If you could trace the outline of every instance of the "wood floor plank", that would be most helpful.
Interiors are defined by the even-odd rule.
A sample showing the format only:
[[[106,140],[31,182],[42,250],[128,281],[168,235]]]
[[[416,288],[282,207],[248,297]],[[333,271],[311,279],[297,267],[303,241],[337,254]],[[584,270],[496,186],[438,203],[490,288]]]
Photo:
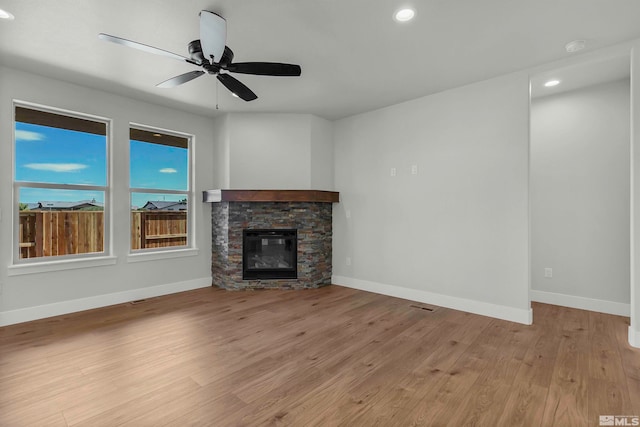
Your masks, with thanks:
[[[184,378],[172,383],[167,383],[163,387],[140,394],[124,402],[118,399],[116,405],[103,399],[99,402],[95,402],[96,409],[93,416],[88,416],[88,412],[76,410],[76,407],[63,411],[69,426],[105,427],[118,426],[137,420],[146,420],[159,417],[158,408],[164,408],[172,406],[181,396],[194,394],[202,388],[189,378]]]
[[[613,316],[601,313],[590,312],[589,317],[589,379],[588,400],[589,422],[594,423],[602,415],[633,415],[640,414],[640,401],[634,404],[629,393],[629,388],[616,337],[616,332],[611,329],[615,324],[612,320]]]
[[[157,411],[151,416],[142,417],[123,424],[123,426],[138,427],[146,425],[151,425],[155,427],[170,426],[222,426],[241,425],[238,421],[238,414],[246,407],[245,403],[230,393],[219,396],[216,390],[211,386],[204,386],[199,393],[193,394],[172,404],[168,411]]]
[[[33,426],[52,427],[66,427],[68,426],[62,412],[54,404],[48,401],[22,405],[18,408],[14,407],[7,411],[0,412],[0,425],[11,427],[29,427]]]
[[[567,320],[564,324],[560,346],[547,397],[543,419],[543,425],[556,425],[579,426],[589,424],[588,401],[588,379],[582,374],[589,371],[589,361],[588,312],[580,310],[575,310],[565,314]]]
[[[631,347],[628,341],[628,337],[629,319],[613,316],[609,318],[612,328],[616,334],[616,338],[624,372],[627,379],[627,383],[631,404],[634,402],[640,402],[640,358],[637,354],[637,349]],[[640,414],[640,409],[634,409]]]
[[[185,426],[431,426],[464,425],[547,426],[598,425],[598,415],[640,415],[640,351],[627,345],[628,318],[534,303],[534,325],[527,326],[439,307],[432,311],[420,309],[423,304],[335,286],[315,290],[293,291],[231,292],[209,288],[0,328],[0,426]]]
[[[507,398],[498,419],[497,425],[514,426],[519,426],[526,427],[536,425],[569,426],[573,424],[559,422],[554,422],[550,424],[545,424],[543,416],[544,415],[545,403],[547,397],[548,391],[543,387],[531,384],[519,383],[509,389]]]

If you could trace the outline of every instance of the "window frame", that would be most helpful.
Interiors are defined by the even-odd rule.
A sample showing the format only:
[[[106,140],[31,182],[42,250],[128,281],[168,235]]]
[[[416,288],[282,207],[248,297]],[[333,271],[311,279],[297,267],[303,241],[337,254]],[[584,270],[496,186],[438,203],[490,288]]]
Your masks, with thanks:
[[[13,126],[12,145],[12,222],[13,226],[12,247],[12,271],[8,274],[12,275],[43,271],[81,268],[83,263],[88,266],[112,264],[116,262],[113,255],[112,238],[112,194],[113,120],[109,118],[86,113],[14,99],[12,103],[12,122]],[[16,111],[17,107],[101,123],[105,125],[105,169],[106,177],[104,186],[100,186],[81,184],[61,184],[41,182],[21,181],[16,181],[16,123]],[[103,222],[103,252],[98,252],[26,258],[20,258],[20,225],[19,194],[21,188],[33,188],[88,191],[104,191]]]
[[[198,251],[195,244],[195,231],[194,190],[195,155],[194,154],[195,138],[193,134],[138,123],[130,122],[128,129],[129,136],[132,129],[161,134],[187,139],[187,190],[171,190],[151,188],[140,188],[131,186],[131,137],[127,144],[128,157],[128,167],[129,177],[128,190],[129,208],[128,225],[129,233],[132,233],[131,201],[133,193],[176,194],[184,194],[187,200],[187,228],[186,245],[155,248],[132,249],[131,244],[131,239],[129,239],[128,262],[133,262],[196,255]]]

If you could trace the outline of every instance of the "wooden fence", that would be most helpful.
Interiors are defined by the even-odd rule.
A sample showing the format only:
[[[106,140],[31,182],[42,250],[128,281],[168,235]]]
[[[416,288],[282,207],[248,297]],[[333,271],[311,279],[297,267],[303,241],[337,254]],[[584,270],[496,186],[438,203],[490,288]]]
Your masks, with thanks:
[[[176,246],[183,246],[187,244],[187,216],[185,211],[132,211],[131,244],[131,249],[157,248]]]
[[[19,229],[20,243],[20,258],[28,258],[102,252],[104,248],[104,215],[102,211],[21,211]],[[187,227],[187,217],[186,212],[163,211],[155,212],[132,211],[131,244],[131,249],[155,248],[186,245]]]

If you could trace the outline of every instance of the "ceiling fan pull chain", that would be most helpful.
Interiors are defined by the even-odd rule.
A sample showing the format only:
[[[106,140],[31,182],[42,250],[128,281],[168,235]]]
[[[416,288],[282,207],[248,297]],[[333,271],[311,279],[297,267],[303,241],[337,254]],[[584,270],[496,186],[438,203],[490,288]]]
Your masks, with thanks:
[[[219,110],[218,101],[218,93],[219,83],[217,79],[216,82],[216,110]]]

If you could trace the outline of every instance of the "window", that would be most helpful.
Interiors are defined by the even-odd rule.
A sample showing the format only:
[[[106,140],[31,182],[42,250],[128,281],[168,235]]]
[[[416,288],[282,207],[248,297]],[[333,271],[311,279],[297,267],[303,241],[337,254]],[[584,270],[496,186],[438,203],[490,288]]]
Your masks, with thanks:
[[[14,195],[16,214],[14,249],[14,262],[26,262],[47,257],[85,257],[89,254],[103,254],[108,246],[106,229],[108,210],[108,121],[79,114],[15,103]]]
[[[189,205],[190,173],[190,137],[175,133],[137,126],[130,128],[130,190],[131,212],[131,247],[132,251],[168,248],[191,247]]]

